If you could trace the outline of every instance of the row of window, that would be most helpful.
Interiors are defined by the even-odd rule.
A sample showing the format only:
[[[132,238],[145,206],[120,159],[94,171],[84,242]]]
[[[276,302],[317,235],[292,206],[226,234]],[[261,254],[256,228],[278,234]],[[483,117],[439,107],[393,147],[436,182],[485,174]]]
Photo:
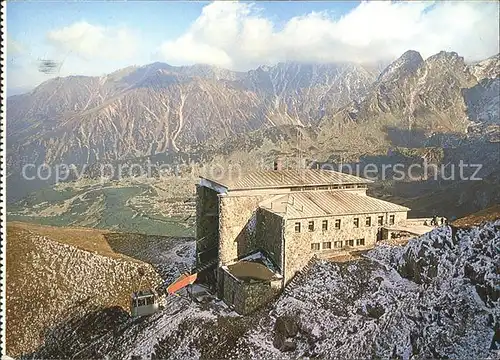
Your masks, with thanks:
[[[310,232],[315,231],[315,221],[312,220],[308,222],[308,229]],[[329,226],[328,220],[322,220],[322,231],[327,231]],[[341,229],[341,219],[336,219],[334,223],[334,229]],[[295,222],[295,232],[300,234],[301,230],[301,222]],[[384,216],[378,216],[377,220],[377,224],[380,226],[384,225]],[[365,217],[365,225],[368,227],[372,225],[372,221],[371,217]],[[395,221],[395,216],[390,214],[389,219],[389,225],[394,225]],[[359,223],[359,218],[354,218],[353,224],[355,228],[359,228],[360,224]]]
[[[333,243],[333,247],[337,249],[340,249],[345,247],[364,246],[365,246],[365,239],[363,238],[361,239],[350,240],[342,241],[334,241]],[[333,242],[330,241],[326,242],[321,243],[323,244],[317,243],[311,243],[311,250],[315,251],[319,251],[320,249],[320,245],[322,245],[322,250],[327,250],[332,249],[332,243]]]

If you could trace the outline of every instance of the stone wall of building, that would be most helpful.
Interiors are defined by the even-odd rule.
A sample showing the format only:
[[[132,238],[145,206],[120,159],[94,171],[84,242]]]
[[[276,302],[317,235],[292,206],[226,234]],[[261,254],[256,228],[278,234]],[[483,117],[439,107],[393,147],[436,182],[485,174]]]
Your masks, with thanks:
[[[245,301],[243,306],[240,308],[241,312],[240,313],[245,315],[250,313],[260,308],[268,303],[273,299],[280,293],[282,284],[282,280],[273,280],[275,281],[266,282],[244,283],[242,285],[242,292],[244,293],[244,297]]]
[[[211,249],[218,249],[219,235],[219,200],[217,192],[209,188],[203,186],[197,185],[196,222],[196,237],[197,241],[196,246],[197,255],[202,252]],[[213,255],[217,256],[217,252],[216,251],[205,255],[213,256]],[[201,262],[205,262],[209,259],[202,259]]]
[[[394,215],[394,224],[402,224],[406,219],[406,212],[399,212],[395,213],[377,213],[358,215],[350,215],[325,217],[306,219],[287,219],[285,225],[284,239],[285,245],[285,283],[287,283],[295,274],[303,268],[314,254],[321,256],[322,253],[340,251],[363,250],[374,247],[381,227],[378,223],[378,216],[383,216],[383,226],[389,224],[389,215]],[[323,231],[322,227],[323,220],[328,221],[328,229]],[[310,221],[314,221],[314,230],[310,232],[308,226]],[[296,223],[300,223],[300,233],[295,232]],[[335,228],[335,221],[340,219],[340,229]],[[367,227],[366,222],[367,217],[371,217],[371,225]],[[355,227],[354,222],[355,217],[359,219],[359,227]],[[364,245],[357,244],[356,240],[364,239]],[[313,249],[311,244],[319,244],[319,249]],[[352,246],[349,245],[348,240],[353,240]]]
[[[223,273],[224,281],[223,300],[229,305],[233,305],[236,312],[243,315],[246,315],[256,310],[266,304],[274,298],[280,293],[282,284],[281,280],[276,280],[268,282],[246,282],[240,281],[224,270]]]
[[[314,254],[311,249],[310,245],[312,233],[311,234],[303,233],[294,233],[294,225],[295,221],[285,221],[284,238],[284,268],[283,275],[285,284],[289,282],[296,274],[298,272],[303,269]]]
[[[258,205],[265,197],[265,195],[243,196],[238,196],[220,195],[219,200],[219,212],[220,216],[219,221],[219,266],[232,263],[257,248],[256,240],[257,218],[257,211]]]
[[[219,257],[219,266],[232,263],[250,252],[259,248],[263,248],[270,253],[273,252],[277,255],[278,245],[274,239],[270,244],[271,235],[266,236],[266,241],[261,241],[262,237],[256,235],[259,230],[257,224],[263,223],[258,220],[259,215],[258,204],[262,201],[278,193],[290,192],[290,189],[282,189],[236,191],[237,195],[223,194],[219,195],[219,247],[218,251]],[[351,189],[338,190],[358,193],[361,195],[366,195],[366,188],[355,188]],[[274,234],[278,220],[276,219],[270,219],[269,227]],[[276,256],[272,258],[281,267],[281,260]],[[260,235],[265,235],[265,232],[261,232]]]
[[[257,214],[256,244],[257,247],[267,252],[271,258],[280,269],[283,269],[282,260],[282,252],[283,230],[284,221],[282,217],[265,209],[258,209]]]
[[[222,279],[223,286],[219,288],[220,294],[218,294],[218,297],[223,299],[226,304],[230,305],[234,305],[236,312],[240,313],[241,309],[244,308],[245,300],[245,293],[242,291],[241,282],[230,274],[227,270],[220,268],[220,279]]]

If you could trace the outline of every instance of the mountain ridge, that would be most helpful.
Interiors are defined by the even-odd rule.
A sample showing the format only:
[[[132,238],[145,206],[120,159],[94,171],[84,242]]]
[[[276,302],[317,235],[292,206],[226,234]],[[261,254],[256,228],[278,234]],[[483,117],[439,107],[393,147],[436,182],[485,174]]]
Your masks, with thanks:
[[[472,122],[496,123],[498,98],[495,92],[500,74],[500,57],[496,55],[478,63],[468,64],[455,52],[441,52],[425,59],[416,51],[410,49],[379,73],[376,69],[354,64],[309,64],[293,62],[261,67],[244,73],[203,65],[177,67],[162,63],[155,63],[140,67],[128,67],[101,77],[77,76],[51,79],[26,94],[7,98],[7,129],[8,145],[7,160],[10,174],[19,174],[24,164],[84,164],[115,161],[167,152],[191,152],[201,144],[227,142],[235,135],[270,128],[293,126],[314,127],[321,136],[317,139],[324,151],[332,150],[332,144],[344,142],[348,152],[354,146],[369,153],[382,151],[390,145],[388,129],[407,132],[420,131],[428,135],[438,132],[454,132],[465,133]],[[359,137],[369,140],[360,148]]]

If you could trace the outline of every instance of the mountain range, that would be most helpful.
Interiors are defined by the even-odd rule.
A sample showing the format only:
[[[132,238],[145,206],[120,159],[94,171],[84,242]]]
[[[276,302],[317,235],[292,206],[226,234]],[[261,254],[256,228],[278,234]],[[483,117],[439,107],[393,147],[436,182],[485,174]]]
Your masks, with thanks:
[[[374,153],[385,151],[390,144],[405,141],[405,137],[417,131],[427,137],[437,133],[466,133],[472,124],[498,125],[500,70],[500,54],[471,65],[455,52],[440,52],[424,60],[418,52],[410,50],[383,69],[349,63],[329,64],[280,63],[274,66],[263,66],[247,72],[235,72],[207,65],[174,67],[161,62],[139,67],[129,67],[101,77],[73,76],[46,81],[28,93],[7,98],[7,162],[10,179],[16,183],[23,164],[85,164],[120,160],[165,153],[192,153],[209,144],[231,143],[235,138],[252,132],[305,127],[314,133],[314,145],[329,151],[332,143],[340,144],[349,151],[357,147],[359,152]]]

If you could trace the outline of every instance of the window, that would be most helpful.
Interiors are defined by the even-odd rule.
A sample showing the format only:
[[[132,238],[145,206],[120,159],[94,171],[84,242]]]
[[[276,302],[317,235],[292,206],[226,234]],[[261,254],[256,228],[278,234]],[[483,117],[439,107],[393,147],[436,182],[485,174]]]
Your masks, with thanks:
[[[334,244],[334,248],[341,248],[342,246],[342,241],[335,241]]]
[[[357,228],[359,227],[359,218],[354,218],[354,227]]]
[[[314,221],[309,221],[308,226],[309,231],[314,231]]]
[[[322,230],[324,231],[328,230],[328,220],[323,220],[322,223]]]
[[[365,221],[366,226],[371,226],[371,217],[366,217],[366,223]]]
[[[300,222],[296,222],[295,225],[295,231],[296,233],[300,233],[301,231],[301,224]]]
[[[311,243],[311,250],[316,251],[320,250],[320,243]]]
[[[335,220],[335,227],[336,229],[340,229],[341,224],[341,220],[340,219],[336,219],[338,220]]]
[[[365,244],[365,240],[364,238],[362,239],[357,239],[356,242],[356,246],[364,246]]]
[[[347,240],[346,242],[346,246],[350,246],[350,247],[354,246],[354,240]]]
[[[384,221],[384,216],[378,216],[378,225],[381,225],[379,226],[383,225]]]
[[[331,242],[323,242],[323,246],[322,244],[323,249],[331,249]]]
[[[395,221],[395,215],[390,215],[389,218],[389,223],[390,225],[394,225]]]

